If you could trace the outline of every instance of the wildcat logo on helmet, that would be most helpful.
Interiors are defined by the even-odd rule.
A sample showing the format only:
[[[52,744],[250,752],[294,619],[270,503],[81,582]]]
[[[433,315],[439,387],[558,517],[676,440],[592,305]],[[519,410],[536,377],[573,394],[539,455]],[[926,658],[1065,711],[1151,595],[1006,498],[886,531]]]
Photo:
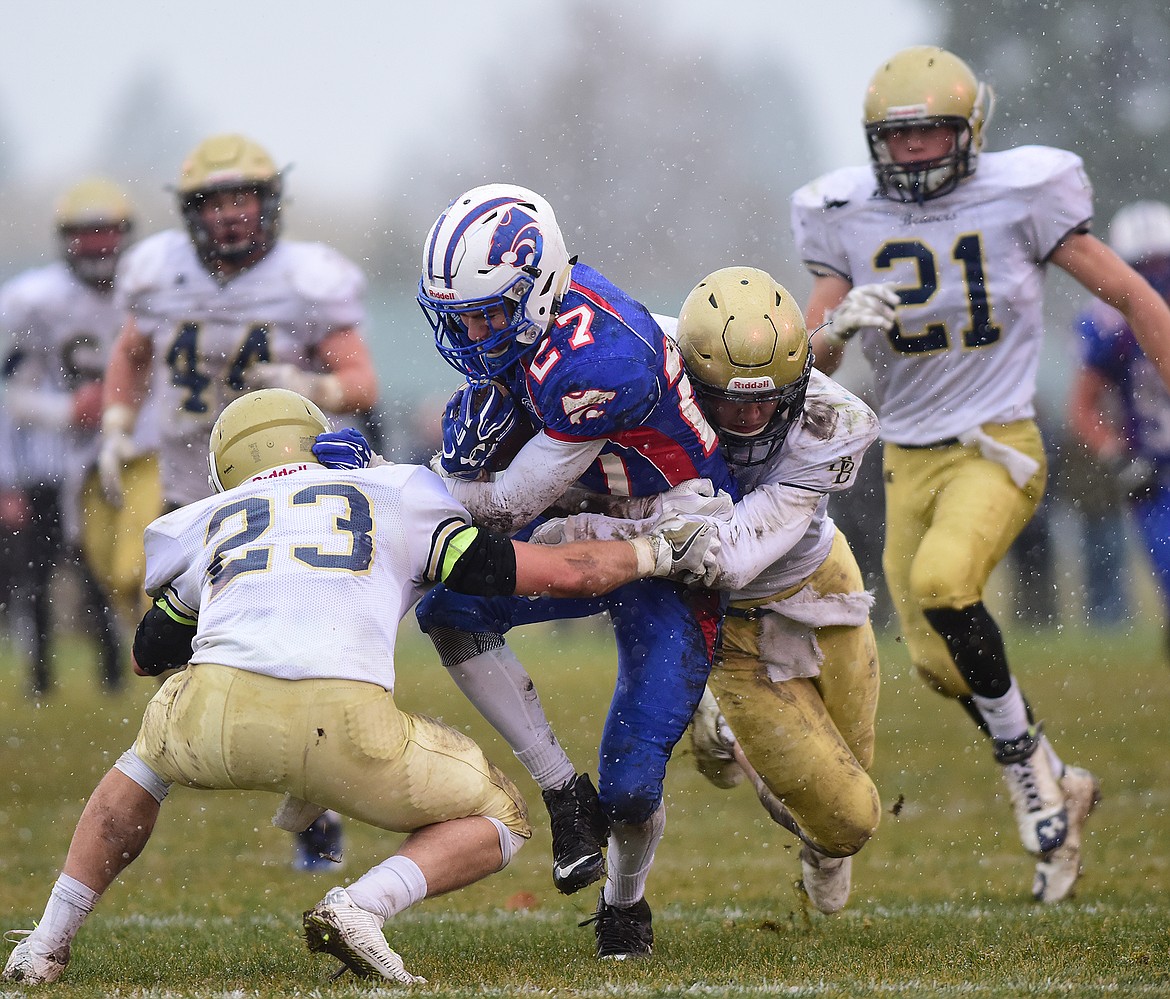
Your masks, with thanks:
[[[504,212],[493,234],[488,253],[488,262],[493,265],[504,264],[520,268],[539,260],[543,249],[543,238],[539,225],[534,217],[514,205]]]

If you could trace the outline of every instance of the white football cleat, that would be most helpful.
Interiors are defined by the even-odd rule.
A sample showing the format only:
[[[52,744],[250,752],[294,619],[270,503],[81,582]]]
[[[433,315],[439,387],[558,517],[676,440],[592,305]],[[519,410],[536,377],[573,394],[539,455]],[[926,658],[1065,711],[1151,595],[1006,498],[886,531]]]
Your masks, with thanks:
[[[709,687],[705,687],[702,697],[695,711],[690,726],[692,747],[699,772],[716,786],[725,789],[737,786],[746,777],[743,768],[736,762],[734,754],[735,737],[720,711],[716,700]]]
[[[1070,896],[1082,870],[1081,857],[1082,833],[1084,822],[1101,800],[1100,784],[1096,777],[1084,768],[1068,766],[1060,781],[1068,818],[1068,831],[1062,844],[1042,858],[1036,865],[1032,893],[1036,900],[1046,904],[1056,903]]]
[[[404,967],[402,957],[389,947],[382,931],[383,918],[356,905],[344,888],[336,887],[328,892],[323,900],[302,916],[305,936],[309,951],[329,953],[357,976],[363,978],[380,978],[405,984],[425,983],[426,979],[410,974]]]
[[[1069,822],[1065,804],[1065,793],[1053,770],[1049,754],[1043,746],[1041,727],[1037,726],[1018,739],[993,741],[996,760],[1003,766],[1003,776],[1008,789],[1022,844],[1029,853],[1042,857],[1061,846],[1067,834]]]
[[[850,894],[852,857],[830,858],[804,843],[801,850],[802,887],[816,909],[827,914],[838,912],[846,905]]]
[[[70,947],[67,945],[54,951],[47,951],[30,938],[31,930],[10,930],[4,935],[8,942],[18,941],[8,958],[2,976],[3,981],[29,985],[48,984],[55,982],[65,970],[70,958]]]

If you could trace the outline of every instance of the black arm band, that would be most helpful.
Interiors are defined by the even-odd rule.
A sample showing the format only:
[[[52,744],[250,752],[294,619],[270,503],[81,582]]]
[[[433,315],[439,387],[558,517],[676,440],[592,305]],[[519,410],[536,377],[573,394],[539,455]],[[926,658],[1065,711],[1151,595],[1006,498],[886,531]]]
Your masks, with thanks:
[[[186,665],[192,653],[192,642],[196,633],[196,625],[178,621],[156,604],[148,610],[138,625],[133,642],[133,656],[140,670],[148,675],[156,676],[168,670]]]
[[[509,537],[479,527],[474,539],[456,562],[443,581],[450,589],[475,596],[508,596],[515,594],[516,580],[516,553]]]

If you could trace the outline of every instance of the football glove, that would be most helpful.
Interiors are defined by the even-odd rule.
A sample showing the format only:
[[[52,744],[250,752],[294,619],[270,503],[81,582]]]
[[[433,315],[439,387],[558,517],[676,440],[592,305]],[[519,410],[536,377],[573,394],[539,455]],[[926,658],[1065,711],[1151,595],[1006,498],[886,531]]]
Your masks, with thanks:
[[[106,499],[111,505],[120,508],[123,501],[123,494],[121,477],[124,467],[137,453],[131,436],[136,418],[133,408],[123,404],[114,404],[104,409],[101,420],[100,443],[97,464],[101,486]]]
[[[452,395],[445,408],[442,420],[443,448],[439,461],[443,473],[456,478],[475,479],[484,471],[507,437],[517,425],[518,415],[515,400],[503,386],[494,381],[484,385],[464,384]]]
[[[720,545],[717,527],[708,521],[682,519],[664,523],[655,533],[630,541],[638,553],[638,567],[649,576],[672,579],[694,585],[706,585],[716,577],[718,569],[717,561]]]
[[[734,503],[730,495],[721,490],[716,492],[710,479],[690,479],[656,496],[649,515],[664,521],[674,517],[695,516],[723,520],[731,519]]]
[[[873,328],[886,333],[895,323],[895,309],[901,302],[895,285],[891,283],[875,283],[853,287],[836,307],[825,314],[824,325],[818,330],[822,340],[832,345],[842,345],[863,328]]]
[[[349,470],[365,468],[370,465],[372,450],[364,435],[358,429],[347,427],[338,431],[322,433],[318,435],[311,449],[313,454],[324,467],[331,469],[342,469]]]

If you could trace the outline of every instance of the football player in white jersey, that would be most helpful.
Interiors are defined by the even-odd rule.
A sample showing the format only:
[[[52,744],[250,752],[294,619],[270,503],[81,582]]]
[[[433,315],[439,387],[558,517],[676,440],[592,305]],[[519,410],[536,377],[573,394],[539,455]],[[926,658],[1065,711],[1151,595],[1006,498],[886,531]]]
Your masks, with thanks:
[[[124,436],[140,400],[148,394],[158,397],[162,411],[160,464],[165,502],[170,509],[208,495],[201,457],[209,427],[225,404],[251,388],[282,387],[301,392],[330,413],[351,413],[371,409],[377,398],[377,379],[360,327],[364,319],[365,278],[357,266],[326,245],[279,239],[283,177],[264,148],[242,135],[215,135],[194,148],[183,164],[176,194],[185,228],[164,231],[140,242],[120,265],[116,293],[128,316],[107,370],[103,416],[102,471],[111,493],[118,492]]]
[[[466,735],[431,719],[400,711],[394,703],[394,647],[399,620],[434,582],[481,595],[593,596],[650,575],[668,577],[705,572],[716,536],[707,526],[691,525],[626,541],[588,541],[559,548],[519,543],[476,526],[434,473],[421,466],[388,464],[352,472],[322,468],[311,448],[329,421],[308,399],[283,389],[249,393],[226,407],[210,433],[210,474],[219,493],[165,515],[150,526],[146,536],[148,590],[157,602],[140,623],[134,645],[135,671],[148,676],[190,664],[168,678],[146,708],[137,740],[100,782],[84,809],[43,917],[9,955],[3,980],[31,984],[55,982],[67,965],[73,938],[102,893],[144,848],[172,782],[200,789],[251,789],[287,794],[276,816],[285,827],[304,826],[326,806],[386,830],[410,833],[396,853],[345,888],[333,888],[303,918],[309,949],[331,953],[358,976],[408,983],[420,981],[386,943],[382,923],[423,898],[462,887],[503,868],[532,832],[519,791]]]
[[[169,229],[140,242],[119,267],[116,295],[128,317],[107,368],[99,466],[109,496],[121,495],[123,463],[139,401],[149,396],[160,410],[160,472],[165,509],[172,509],[208,495],[202,452],[212,423],[225,404],[251,388],[282,387],[301,392],[330,413],[352,413],[371,410],[377,395],[377,378],[359,327],[364,319],[365,278],[357,266],[328,246],[280,239],[282,176],[267,151],[247,137],[227,133],[200,142],[183,163],[177,189],[178,205],[186,229]],[[327,816],[299,841],[294,865],[306,871],[326,867],[340,852],[340,830],[332,816]]]
[[[1000,630],[983,603],[987,578],[1040,503],[1046,476],[1045,454],[1034,418],[1033,398],[1043,329],[1042,288],[1046,265],[1052,262],[1124,314],[1164,380],[1170,382],[1170,309],[1142,278],[1090,232],[1092,194],[1079,157],[1062,150],[1034,145],[980,154],[991,94],[961,59],[935,46],[902,50],[880,66],[868,86],[863,111],[872,164],[832,172],[799,189],[792,198],[792,219],[799,252],[815,278],[806,314],[811,326],[828,323],[813,342],[820,368],[832,373],[855,334],[873,370],[883,446],[887,509],[884,568],[914,666],[933,688],[960,701],[990,739],[1005,778],[1023,846],[1037,858],[1031,894],[1044,903],[1067,898],[1081,871],[1081,827],[1099,799],[1098,781],[1086,770],[1064,764],[1042,731],[1010,670]]]
[[[129,241],[135,212],[125,191],[108,179],[94,177],[69,187],[56,204],[55,223],[61,250],[60,260],[18,274],[0,290],[0,313],[8,341],[3,358],[8,409],[28,447],[60,466],[60,474],[32,484],[30,533],[39,539],[39,550],[28,553],[32,572],[27,585],[37,621],[32,685],[35,693],[46,691],[51,681],[45,648],[48,620],[47,590],[51,571],[60,558],[53,539],[71,549],[82,548],[86,588],[100,609],[104,685],[110,690],[119,686],[122,674],[116,618],[122,621],[127,643],[140,610],[144,563],[141,546],[142,530],[161,511],[150,434],[153,421],[143,416],[127,441],[135,456],[127,473],[129,501],[118,509],[103,501],[96,471],[102,374],[123,320],[112,293],[116,265]]]

